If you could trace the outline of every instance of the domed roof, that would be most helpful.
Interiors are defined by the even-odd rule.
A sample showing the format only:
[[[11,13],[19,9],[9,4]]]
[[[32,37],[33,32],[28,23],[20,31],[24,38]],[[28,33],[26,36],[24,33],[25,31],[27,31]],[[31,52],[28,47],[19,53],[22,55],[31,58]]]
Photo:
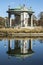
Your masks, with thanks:
[[[11,8],[6,12],[11,13],[15,13],[19,15],[21,12],[26,12],[30,14],[34,13],[34,11],[33,11],[31,6],[29,9],[24,5],[22,6],[20,6],[16,8],[12,9]]]
[[[30,9],[26,8],[26,6],[24,5],[22,6],[20,6],[14,9],[14,10],[19,11],[32,11],[32,7],[28,8]]]

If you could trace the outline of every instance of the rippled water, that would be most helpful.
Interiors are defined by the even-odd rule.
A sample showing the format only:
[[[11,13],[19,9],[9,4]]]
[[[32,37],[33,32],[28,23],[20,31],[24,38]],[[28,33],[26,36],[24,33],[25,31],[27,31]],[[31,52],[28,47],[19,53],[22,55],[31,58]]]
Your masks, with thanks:
[[[18,39],[20,40],[16,39],[17,40],[13,39],[0,39],[0,65],[43,65],[43,39]]]

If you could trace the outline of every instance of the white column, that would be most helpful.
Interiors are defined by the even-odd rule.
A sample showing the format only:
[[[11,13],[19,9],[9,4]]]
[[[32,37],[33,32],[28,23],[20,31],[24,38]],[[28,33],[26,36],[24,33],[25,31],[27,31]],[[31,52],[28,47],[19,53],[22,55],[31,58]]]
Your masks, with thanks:
[[[33,27],[33,15],[31,15],[31,27]]]
[[[11,22],[11,17],[10,20],[10,28],[11,26],[12,23]]]
[[[24,27],[27,27],[27,16],[26,18],[27,14],[25,11],[23,14],[24,22],[23,20],[24,24]]]
[[[25,12],[23,13],[24,17],[24,27],[25,25]]]
[[[25,13],[23,13],[25,12],[21,13],[21,28],[24,24],[25,26]]]
[[[22,26],[22,13],[20,14],[21,18],[21,28]]]

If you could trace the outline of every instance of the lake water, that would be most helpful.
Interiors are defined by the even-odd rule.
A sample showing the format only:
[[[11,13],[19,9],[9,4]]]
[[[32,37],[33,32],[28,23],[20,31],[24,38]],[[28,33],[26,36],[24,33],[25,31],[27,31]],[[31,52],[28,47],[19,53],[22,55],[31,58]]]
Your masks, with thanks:
[[[30,38],[32,39],[0,39],[0,65],[43,65],[43,38],[41,39],[34,39]]]

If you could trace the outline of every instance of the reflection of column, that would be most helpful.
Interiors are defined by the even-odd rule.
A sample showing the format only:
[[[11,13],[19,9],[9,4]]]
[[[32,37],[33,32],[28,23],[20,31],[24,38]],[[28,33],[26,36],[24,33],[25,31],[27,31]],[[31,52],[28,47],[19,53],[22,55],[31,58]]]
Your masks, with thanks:
[[[10,47],[10,40],[8,40],[8,50],[9,52],[11,48]]]
[[[21,53],[23,53],[23,40],[19,41],[21,42],[20,49],[21,47]]]
[[[20,46],[19,45],[19,41],[17,40],[15,40],[15,49],[19,48]]]
[[[29,40],[29,50],[33,49],[32,48],[32,40]]]
[[[28,42],[27,44],[27,40],[21,40],[21,53],[28,53],[28,51],[27,48],[28,50],[27,46]]]
[[[26,47],[27,41],[23,41],[25,42],[22,44],[24,44],[23,49],[23,53],[27,53],[27,48],[26,50],[27,45]]]

